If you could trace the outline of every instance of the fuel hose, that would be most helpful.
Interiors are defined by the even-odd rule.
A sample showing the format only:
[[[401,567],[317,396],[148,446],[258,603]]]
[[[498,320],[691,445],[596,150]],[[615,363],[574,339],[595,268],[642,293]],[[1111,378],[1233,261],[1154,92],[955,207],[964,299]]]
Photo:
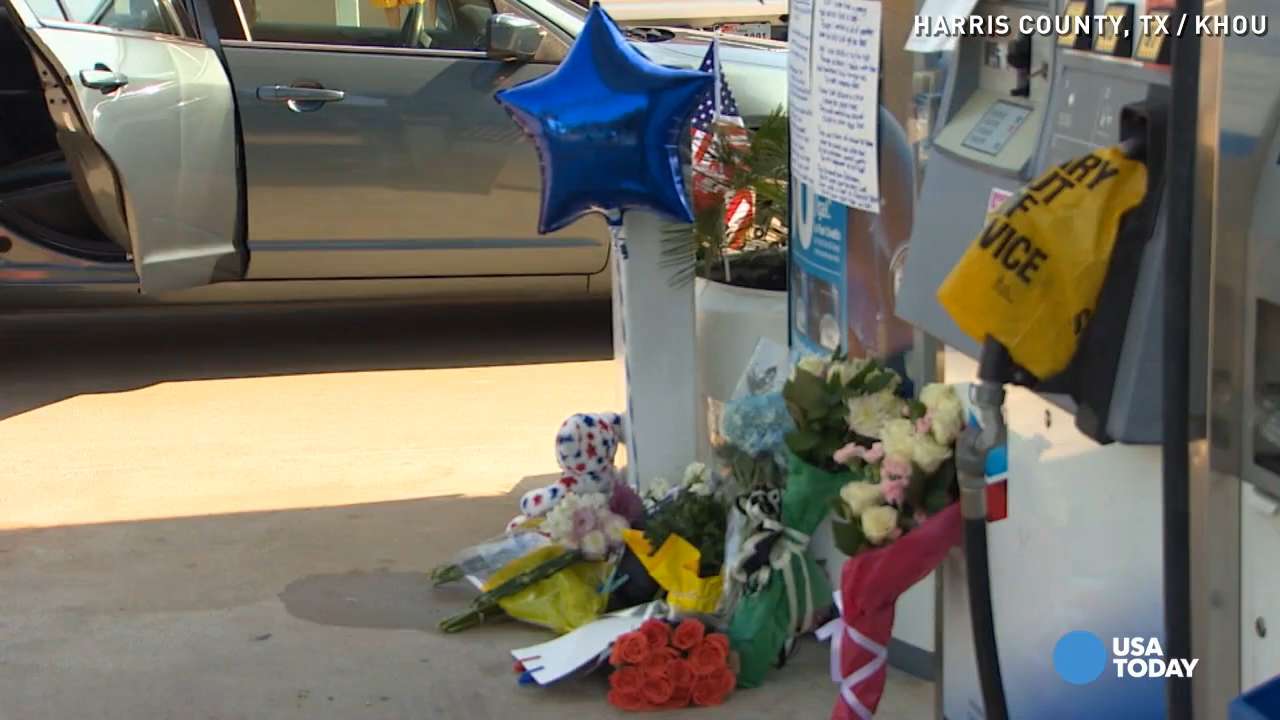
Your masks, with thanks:
[[[989,453],[1005,442],[1006,432],[1003,414],[1004,382],[1010,379],[1011,362],[1007,349],[989,337],[983,345],[979,365],[979,382],[972,387],[972,399],[978,422],[969,424],[957,444],[956,457],[962,516],[964,520],[963,541],[970,611],[979,683],[983,700],[985,720],[1008,720],[1008,712],[996,638],[991,583],[987,529],[986,461]]]

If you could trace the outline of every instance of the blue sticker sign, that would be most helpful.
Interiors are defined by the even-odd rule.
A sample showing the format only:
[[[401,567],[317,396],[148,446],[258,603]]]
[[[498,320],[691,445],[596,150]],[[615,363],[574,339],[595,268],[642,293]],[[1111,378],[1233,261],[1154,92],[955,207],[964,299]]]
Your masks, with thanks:
[[[828,354],[846,346],[846,261],[848,210],[846,206],[815,193],[809,184],[799,183],[796,190],[795,216],[793,224],[796,241],[792,243],[791,312],[791,329],[792,345],[809,353]]]

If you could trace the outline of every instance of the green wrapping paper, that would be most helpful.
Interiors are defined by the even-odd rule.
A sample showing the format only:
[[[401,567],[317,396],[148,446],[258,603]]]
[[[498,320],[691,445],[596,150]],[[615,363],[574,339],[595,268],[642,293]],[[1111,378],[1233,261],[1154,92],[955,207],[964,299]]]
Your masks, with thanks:
[[[830,606],[832,591],[828,581],[809,548],[809,538],[830,510],[831,504],[844,485],[856,478],[852,472],[830,473],[804,462],[788,450],[788,477],[782,500],[781,522],[784,528],[780,543],[787,543],[789,556],[785,570],[774,568],[764,586],[744,593],[731,618],[728,633],[733,648],[740,656],[741,668],[738,678],[739,688],[759,687],[770,667],[774,664],[789,638],[812,629],[818,613]]]

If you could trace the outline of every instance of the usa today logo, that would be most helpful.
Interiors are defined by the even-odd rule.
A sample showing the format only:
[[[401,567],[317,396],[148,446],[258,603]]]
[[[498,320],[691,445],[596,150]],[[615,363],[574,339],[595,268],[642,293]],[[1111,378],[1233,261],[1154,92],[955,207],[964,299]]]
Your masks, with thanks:
[[[1118,678],[1167,678],[1172,677],[1191,678],[1199,659],[1166,658],[1158,638],[1130,637],[1112,637],[1110,652],[1099,636],[1087,631],[1073,631],[1064,635],[1056,644],[1053,653],[1053,666],[1063,680],[1074,685],[1084,685],[1094,682],[1106,672],[1113,672]]]

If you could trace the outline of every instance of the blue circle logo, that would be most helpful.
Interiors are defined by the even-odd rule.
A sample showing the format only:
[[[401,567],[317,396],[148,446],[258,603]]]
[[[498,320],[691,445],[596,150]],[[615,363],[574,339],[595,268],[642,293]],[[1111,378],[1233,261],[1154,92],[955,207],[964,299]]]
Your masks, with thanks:
[[[1101,639],[1092,633],[1085,631],[1073,631],[1064,635],[1056,644],[1053,653],[1053,665],[1058,674],[1067,682],[1074,685],[1085,685],[1097,679],[1104,671],[1107,660],[1107,650]]]

